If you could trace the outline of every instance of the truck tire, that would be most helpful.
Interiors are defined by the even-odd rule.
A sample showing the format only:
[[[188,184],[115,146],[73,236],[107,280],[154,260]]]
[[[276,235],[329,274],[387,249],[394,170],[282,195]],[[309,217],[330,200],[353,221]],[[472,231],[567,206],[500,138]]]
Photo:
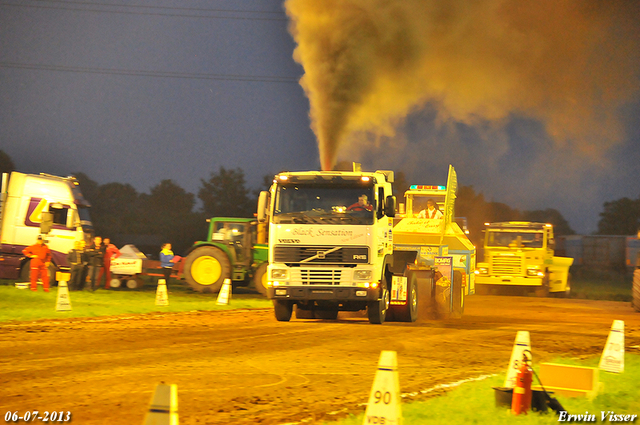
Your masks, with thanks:
[[[22,266],[21,270],[20,271],[20,280],[23,282],[30,282],[30,260],[27,260]]]
[[[206,246],[194,249],[186,258],[184,269],[184,278],[194,291],[205,293],[218,293],[225,279],[230,277],[231,268],[229,259],[224,251],[218,248],[210,246]]]
[[[418,290],[417,277],[415,273],[409,270],[405,274],[407,278],[407,304],[400,306],[390,306],[391,317],[396,321],[403,322],[415,322],[418,317],[418,296],[419,298]]]
[[[273,300],[274,310],[277,321],[282,321],[286,322],[290,321],[292,314],[293,309],[293,305],[291,301],[283,300]]]
[[[262,295],[266,297],[267,295],[267,284],[268,278],[267,273],[267,269],[268,263],[264,263],[259,266],[254,274],[253,278],[253,282],[255,290]]]
[[[390,296],[387,285],[386,276],[381,282],[381,289],[382,291],[380,299],[376,301],[369,302],[367,306],[367,310],[369,322],[373,324],[381,324],[385,322],[387,312],[389,307],[390,301]]]
[[[49,282],[49,286],[52,287],[57,286],[58,283],[56,279],[56,274],[58,270],[58,269],[54,262],[52,260],[48,268]]]
[[[459,270],[455,270],[453,275],[452,290],[452,307],[451,318],[461,318],[464,312],[464,289],[462,285],[462,274]]]

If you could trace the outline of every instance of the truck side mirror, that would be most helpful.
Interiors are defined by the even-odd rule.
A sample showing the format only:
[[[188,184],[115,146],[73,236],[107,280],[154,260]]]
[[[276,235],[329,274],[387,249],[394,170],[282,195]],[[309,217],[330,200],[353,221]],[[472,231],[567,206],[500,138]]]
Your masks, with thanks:
[[[261,191],[259,197],[257,211],[257,218],[258,222],[262,223],[266,221],[269,192],[267,191]]]
[[[41,234],[48,234],[51,230],[53,226],[53,213],[49,212],[43,212],[41,213],[41,217],[40,230]]]
[[[395,212],[396,200],[395,196],[387,196],[385,202],[385,215],[391,218],[395,217]]]

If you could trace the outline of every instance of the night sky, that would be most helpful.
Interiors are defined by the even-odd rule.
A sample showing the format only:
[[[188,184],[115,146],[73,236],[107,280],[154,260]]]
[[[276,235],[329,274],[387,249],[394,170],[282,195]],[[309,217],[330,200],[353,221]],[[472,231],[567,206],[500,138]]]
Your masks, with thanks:
[[[360,161],[364,170],[387,169],[404,172],[413,184],[445,184],[448,164],[455,165],[460,185],[471,185],[487,198],[521,209],[558,209],[578,233],[595,232],[603,201],[640,197],[640,16],[638,2],[541,1],[535,11],[518,10],[520,2],[493,0],[475,2],[473,8],[441,5],[439,10],[423,9],[421,1],[293,0],[285,3],[273,0],[180,1],[108,1],[1,0],[0,5],[0,148],[11,157],[18,171],[66,175],[81,171],[99,183],[122,182],[144,192],[167,178],[193,193],[220,166],[243,169],[249,187],[259,187],[264,176],[284,170],[320,170],[318,139],[333,138],[334,160]],[[346,88],[365,87],[363,94],[350,98],[349,113],[340,130],[325,131],[317,113],[335,110],[335,98],[345,98],[343,88],[328,87],[340,80]],[[342,41],[358,40],[350,45],[364,73],[326,74],[327,51],[343,50]],[[381,18],[363,4],[398,8]],[[325,41],[331,46],[314,58],[304,52]],[[361,20],[374,22],[370,34],[361,35]],[[399,34],[407,43],[387,43],[387,35]],[[373,61],[362,60],[359,54],[372,51]],[[408,5],[419,12],[402,14]]]

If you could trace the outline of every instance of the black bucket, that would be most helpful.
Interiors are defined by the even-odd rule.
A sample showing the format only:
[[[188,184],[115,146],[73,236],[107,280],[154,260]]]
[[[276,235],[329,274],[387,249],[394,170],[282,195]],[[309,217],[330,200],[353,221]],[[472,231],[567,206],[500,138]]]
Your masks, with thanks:
[[[496,407],[501,407],[506,406],[510,408],[512,403],[513,388],[501,387],[493,387],[495,396],[495,401]],[[545,391],[533,389],[532,392],[531,409],[532,411],[545,412],[547,411],[547,404],[544,392]],[[546,392],[550,395],[552,393]]]

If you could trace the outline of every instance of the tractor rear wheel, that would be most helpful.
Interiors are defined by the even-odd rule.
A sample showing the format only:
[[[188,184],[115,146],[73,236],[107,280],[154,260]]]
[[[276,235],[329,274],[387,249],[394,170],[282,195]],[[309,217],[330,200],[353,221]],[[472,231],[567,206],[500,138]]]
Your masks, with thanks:
[[[231,270],[229,258],[225,252],[218,248],[211,246],[206,246],[197,248],[188,255],[185,262],[184,271],[185,279],[192,289],[198,292],[209,293],[218,293],[225,279],[230,277]]]
[[[455,270],[453,275],[452,290],[452,307],[451,318],[461,318],[464,312],[464,289],[462,283],[462,274],[459,270]]]

